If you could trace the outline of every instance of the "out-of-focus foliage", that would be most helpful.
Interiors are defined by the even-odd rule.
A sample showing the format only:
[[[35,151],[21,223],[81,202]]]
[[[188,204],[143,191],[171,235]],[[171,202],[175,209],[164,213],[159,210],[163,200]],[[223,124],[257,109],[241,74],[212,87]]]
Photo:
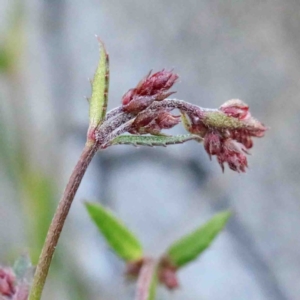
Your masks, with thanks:
[[[176,267],[182,267],[186,264],[196,259],[203,251],[209,247],[212,242],[216,237],[222,230],[226,224],[230,216],[230,212],[226,211],[227,212],[222,212],[216,215],[204,225],[200,227],[191,233],[185,236],[181,239],[176,242],[168,249],[167,254],[172,264]]]
[[[20,1],[16,1],[14,8],[10,16],[9,25],[7,32],[5,32],[5,36],[1,38],[0,43],[0,72],[8,73],[12,73],[17,69],[20,62],[20,55],[23,49],[24,37],[22,28],[23,20],[23,7]]]
[[[99,204],[93,203],[86,203],[86,207],[89,214],[91,218],[105,238],[110,246],[115,251],[118,256],[127,262],[134,261],[141,259],[143,255],[143,250],[141,245],[139,241],[129,229],[107,209]]]

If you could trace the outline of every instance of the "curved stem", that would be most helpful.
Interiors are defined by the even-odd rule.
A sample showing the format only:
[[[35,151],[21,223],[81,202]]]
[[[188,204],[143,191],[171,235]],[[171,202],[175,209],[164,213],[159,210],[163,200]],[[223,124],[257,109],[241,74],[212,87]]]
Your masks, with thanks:
[[[187,102],[183,100],[173,99],[165,99],[161,101],[156,101],[151,104],[148,109],[155,110],[163,108],[175,108],[192,114],[201,118],[203,114],[203,112],[212,111],[217,111],[217,109],[213,109],[203,108],[193,104]]]
[[[59,203],[49,229],[38,263],[35,273],[31,290],[29,297],[29,300],[39,300],[41,297],[43,289],[50,266],[54,252],[58,242],[65,221],[76,193],[87,168],[93,157],[97,151],[98,147],[97,143],[91,143],[87,142],[79,159],[72,173],[63,195]]]

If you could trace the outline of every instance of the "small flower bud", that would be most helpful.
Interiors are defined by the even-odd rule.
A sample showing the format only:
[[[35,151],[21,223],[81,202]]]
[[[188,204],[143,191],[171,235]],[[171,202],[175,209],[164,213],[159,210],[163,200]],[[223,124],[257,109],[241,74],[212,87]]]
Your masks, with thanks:
[[[175,126],[180,123],[181,116],[175,116],[166,111],[163,111],[157,116],[156,121],[158,125],[161,129],[169,129]]]
[[[159,268],[160,266],[159,273],[159,281],[166,286],[169,290],[175,289],[179,287],[179,284],[176,272],[177,272],[177,268],[173,265],[168,257],[164,256],[161,260],[160,263]]]
[[[178,75],[169,71],[163,70],[158,72],[151,75],[151,72],[143,79],[139,82],[136,88],[132,89],[125,93],[122,99],[123,109],[126,112],[133,113],[137,113],[143,110],[149,106],[152,102],[156,101],[160,101],[171,95],[174,92],[166,92],[171,88],[178,78]]]
[[[221,153],[217,155],[217,158],[220,165],[224,173],[224,163],[227,162],[230,169],[234,171],[241,172],[245,172],[247,167],[248,167],[247,159],[244,153],[247,153],[245,147],[244,149],[243,145],[229,138],[224,141],[224,142],[222,146],[222,149]]]
[[[12,296],[15,292],[15,276],[13,272],[10,268],[2,268],[1,266],[0,271],[0,295],[7,296]]]
[[[223,112],[227,115],[232,117],[240,119],[240,120],[245,119],[251,116],[249,111],[249,107],[245,103],[238,99],[233,99],[226,102],[221,106],[220,106],[219,110]]]
[[[136,95],[131,99],[127,105],[123,105],[123,111],[130,113],[137,114],[142,111],[146,109],[148,107],[156,100],[154,96],[140,96]],[[127,101],[128,97],[126,96],[125,100]]]
[[[131,129],[128,131],[133,134],[137,133],[140,134],[147,134],[147,133],[156,135],[159,134],[162,129],[169,129],[177,125],[180,121],[180,116],[175,116],[169,113],[168,110],[152,111],[145,110],[145,111],[139,113],[133,123]]]
[[[211,158],[211,155],[216,155],[220,154],[222,146],[221,138],[219,134],[217,132],[211,131],[205,135],[204,142],[204,147],[210,158]]]
[[[171,290],[175,289],[179,287],[179,283],[177,277],[176,270],[165,268],[160,270],[159,278],[160,282],[164,284],[167,288]]]

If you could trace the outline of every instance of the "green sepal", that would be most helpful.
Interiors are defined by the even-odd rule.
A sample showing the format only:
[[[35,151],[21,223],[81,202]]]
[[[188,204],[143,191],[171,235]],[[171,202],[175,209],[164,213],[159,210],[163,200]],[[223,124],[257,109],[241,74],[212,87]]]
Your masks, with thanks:
[[[166,147],[167,145],[178,144],[186,142],[192,140],[200,141],[202,140],[199,136],[190,134],[186,134],[186,135],[164,136],[166,135],[152,136],[154,135],[149,136],[135,135],[125,135],[119,136],[112,141],[112,145],[129,144],[135,146],[151,146],[149,147],[158,146],[162,146]]]
[[[176,267],[179,268],[192,261],[196,259],[203,251],[209,247],[211,243],[216,237],[226,224],[231,214],[229,211],[225,211],[216,215],[205,224],[197,229],[191,233],[185,236],[173,244],[167,251],[167,256],[172,264]]]
[[[93,128],[97,127],[99,123],[103,120],[106,114],[109,84],[109,57],[107,53],[103,42],[98,38],[100,50],[100,59],[94,77],[92,81],[92,95],[89,101],[90,105],[89,115],[90,121],[90,126]]]
[[[191,129],[191,123],[189,119],[189,118],[186,113],[181,111],[181,120],[184,127],[189,133]]]
[[[131,231],[108,209],[104,207],[97,203],[86,203],[85,205],[90,216],[98,228],[105,238],[110,247],[115,251],[118,256],[127,262],[139,260],[143,257],[143,250],[141,244]]]
[[[222,112],[218,111],[209,111],[207,112],[206,112],[202,121],[208,127],[214,128],[217,129],[231,129],[231,130],[244,128],[244,126],[243,122],[236,118],[229,116]]]

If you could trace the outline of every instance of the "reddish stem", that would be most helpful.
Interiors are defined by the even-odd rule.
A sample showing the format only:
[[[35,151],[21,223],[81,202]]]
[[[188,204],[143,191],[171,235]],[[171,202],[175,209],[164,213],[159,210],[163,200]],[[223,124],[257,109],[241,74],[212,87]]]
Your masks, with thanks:
[[[35,273],[30,295],[28,300],[39,300],[41,297],[43,289],[53,256],[63,227],[75,195],[88,166],[97,151],[98,147],[96,143],[88,143],[85,146],[81,155],[72,173],[63,195],[60,201],[50,226],[48,232],[39,260]]]
[[[139,275],[137,283],[137,290],[135,300],[146,300],[150,299],[150,295],[152,291],[153,286],[156,274],[155,273],[157,268],[156,263],[154,259],[149,258],[144,260],[144,262],[140,272]]]

